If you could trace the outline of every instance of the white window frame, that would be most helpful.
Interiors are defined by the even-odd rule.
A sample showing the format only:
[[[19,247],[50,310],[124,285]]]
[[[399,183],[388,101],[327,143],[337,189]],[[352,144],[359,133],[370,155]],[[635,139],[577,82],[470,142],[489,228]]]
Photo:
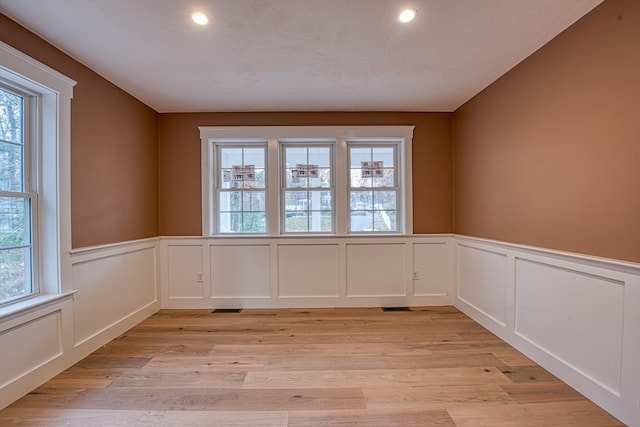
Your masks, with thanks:
[[[398,205],[398,231],[394,233],[373,232],[366,235],[374,236],[387,235],[409,235],[413,234],[412,171],[412,143],[414,126],[391,126],[233,126],[229,127],[203,126],[199,127],[201,142],[201,161],[202,232],[203,236],[220,236],[215,230],[215,193],[214,178],[216,170],[214,155],[216,141],[221,140],[231,141],[268,140],[267,156],[268,184],[267,204],[269,210],[267,216],[268,226],[266,236],[290,236],[292,233],[282,233],[280,223],[283,209],[280,205],[281,170],[280,163],[280,143],[295,141],[303,143],[315,140],[335,140],[334,191],[335,236],[364,235],[364,233],[348,233],[348,181],[347,172],[349,168],[347,142],[351,140],[388,141],[400,141],[398,148],[398,183],[400,190]],[[327,233],[299,233],[304,236],[327,236]],[[233,237],[255,237],[255,234],[232,234]]]
[[[8,45],[0,41],[0,79],[11,84],[17,85],[34,94],[37,110],[38,124],[34,126],[38,157],[36,164],[40,165],[36,175],[38,214],[33,225],[39,238],[37,244],[33,249],[34,265],[38,265],[35,274],[39,279],[37,286],[39,292],[30,297],[0,307],[0,317],[14,313],[63,294],[72,293],[70,252],[71,248],[70,168],[71,110],[71,100],[76,82]]]

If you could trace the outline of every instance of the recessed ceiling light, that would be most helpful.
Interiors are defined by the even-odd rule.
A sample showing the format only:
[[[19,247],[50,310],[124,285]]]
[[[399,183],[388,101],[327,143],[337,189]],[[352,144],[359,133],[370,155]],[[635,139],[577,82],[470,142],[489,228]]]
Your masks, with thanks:
[[[206,25],[209,21],[208,16],[201,12],[194,12],[191,16],[192,19],[196,24],[201,25]]]
[[[415,18],[417,14],[417,10],[412,8],[407,8],[402,11],[398,16],[398,20],[403,23],[406,23],[411,21]]]

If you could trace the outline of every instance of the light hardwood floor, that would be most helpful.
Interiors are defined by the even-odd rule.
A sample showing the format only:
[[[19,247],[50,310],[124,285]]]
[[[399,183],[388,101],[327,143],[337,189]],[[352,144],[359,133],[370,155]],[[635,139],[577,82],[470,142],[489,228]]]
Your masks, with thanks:
[[[623,424],[453,307],[423,307],[400,312],[377,309],[244,310],[239,313],[213,312],[209,310],[162,310],[26,396],[0,412],[0,425],[155,426],[382,426],[619,426]]]

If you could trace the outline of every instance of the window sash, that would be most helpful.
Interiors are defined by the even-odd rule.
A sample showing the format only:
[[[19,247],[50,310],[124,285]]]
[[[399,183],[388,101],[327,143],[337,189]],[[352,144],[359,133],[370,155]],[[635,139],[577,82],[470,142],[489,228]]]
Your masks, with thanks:
[[[281,183],[280,201],[281,209],[279,229],[281,234],[335,234],[335,172],[334,150],[335,142],[329,143],[312,143],[306,142],[280,142],[281,154],[281,163],[280,167]],[[298,156],[289,155],[294,151],[299,151]],[[312,151],[316,151],[319,156],[313,156]]]
[[[28,298],[39,293],[37,251],[34,250],[38,241],[38,201],[36,167],[38,159],[32,138],[36,112],[35,108],[37,104],[35,96],[21,89],[5,84],[0,84],[0,90],[7,96],[20,98],[19,123],[13,123],[13,137],[6,133],[0,134],[0,140],[7,157],[20,157],[13,160],[14,165],[6,164],[7,169],[14,167],[19,163],[18,170],[8,174],[15,176],[11,178],[2,171],[3,181],[0,185],[0,266],[0,306]],[[8,123],[10,111],[6,110],[0,112]],[[7,129],[4,125],[0,129]]]
[[[264,234],[268,233],[269,206],[268,201],[268,191],[267,146],[266,141],[262,140],[257,142],[222,142],[214,143],[216,156],[216,167],[214,171],[215,193],[215,229],[218,234]]]
[[[373,141],[347,142],[349,175],[348,180],[348,234],[382,234],[386,233],[397,234],[401,229],[402,224],[400,220],[402,202],[401,198],[399,148],[399,143],[393,143]],[[391,156],[382,152],[390,149]],[[391,165],[385,163],[384,158],[391,161]],[[354,151],[359,151],[358,155],[354,157]],[[380,164],[373,163],[381,160]],[[360,168],[356,166],[360,161]]]

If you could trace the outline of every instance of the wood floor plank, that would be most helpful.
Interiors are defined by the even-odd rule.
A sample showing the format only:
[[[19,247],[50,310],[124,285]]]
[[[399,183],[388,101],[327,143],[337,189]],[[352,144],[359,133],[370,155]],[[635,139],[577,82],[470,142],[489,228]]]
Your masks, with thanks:
[[[521,383],[501,385],[501,388],[515,401],[519,403],[532,403],[570,401],[576,401],[585,399],[581,394],[561,381],[557,381],[551,383],[547,382],[541,383]]]
[[[196,371],[191,371],[187,369],[168,371],[166,370],[154,371],[146,369],[139,372],[126,373],[111,382],[111,387],[147,388],[145,389],[162,388],[221,388],[228,389],[233,388],[240,389],[244,381],[246,375],[246,371],[222,371],[204,372],[200,370]]]
[[[95,378],[68,378],[56,377],[43,384],[42,388],[51,390],[68,389],[75,389],[98,388],[104,388],[112,384],[114,380],[113,379]]]
[[[496,366],[501,361],[491,354],[459,355],[431,355],[407,355],[401,358],[394,356],[351,356],[347,358],[340,356],[329,356],[321,357],[309,356],[304,358],[296,357],[288,357],[271,358],[267,360],[264,366],[264,370],[284,370],[288,371],[305,370],[352,370],[383,369],[417,369],[447,367],[454,365],[461,367],[473,367]]]
[[[498,369],[508,378],[513,382],[520,383],[542,382],[546,381],[555,382],[559,379],[538,365],[530,365],[528,366],[498,366]]]
[[[315,427],[319,426],[328,427],[387,427],[391,426],[414,427],[422,427],[426,426],[433,427],[455,427],[454,423],[447,412],[443,410],[426,410],[403,411],[346,411],[298,412],[289,414],[288,427]]]
[[[453,307],[412,307],[408,310],[385,311],[380,308],[244,310],[238,313],[214,313],[210,310],[162,310],[0,412],[0,425],[53,426],[63,425],[82,426],[318,426],[547,426],[620,426],[619,421]]]
[[[575,402],[557,402],[533,404],[505,405],[483,405],[473,404],[452,408],[447,410],[457,427],[493,427],[497,426],[512,427],[620,427],[625,425],[602,410],[598,410],[595,404],[586,400]]]
[[[243,345],[235,344],[218,344],[212,348],[209,354],[220,354],[228,356],[237,355],[256,354],[278,358],[293,357],[305,358],[310,357],[323,357],[384,356],[391,356],[401,358],[411,355],[420,355],[424,356],[432,354],[426,345],[411,343],[356,343],[346,342],[344,343],[330,343],[318,344],[314,343],[302,346],[298,344],[247,344]]]
[[[74,365],[76,367],[86,369],[114,368],[137,369],[144,367],[153,358],[149,357],[117,357],[105,355],[92,354]]]
[[[198,371],[202,372],[217,371],[261,370],[264,366],[266,357],[261,355],[249,354],[239,355],[209,354],[200,356],[180,356],[180,357],[161,355],[156,357],[145,366],[143,370],[160,371]]]
[[[363,389],[367,404],[367,408],[372,409],[441,409],[476,403],[492,403],[507,404],[514,403],[513,397],[498,384],[478,384],[476,385],[449,385],[415,386],[390,388],[385,386],[367,387]]]
[[[269,389],[317,387],[369,387],[384,384],[388,387],[392,388],[417,385],[451,385],[474,384],[500,384],[507,383],[508,379],[496,368],[464,368],[403,369],[377,370],[332,370],[300,371],[262,371],[248,372],[243,388],[248,389]]]
[[[344,409],[365,409],[365,403],[361,388],[294,388],[275,390],[264,390],[260,389],[246,390],[215,388],[156,388],[152,389],[111,387],[103,390],[90,389],[85,391],[68,403],[69,407],[76,409],[151,410],[190,411],[282,411]]]
[[[0,425],[44,427],[61,426],[79,427],[150,426],[159,427],[196,426],[227,427],[231,426],[240,427],[286,427],[288,423],[288,413],[284,411],[180,411],[114,410],[58,409],[34,409],[8,408],[0,413]]]

